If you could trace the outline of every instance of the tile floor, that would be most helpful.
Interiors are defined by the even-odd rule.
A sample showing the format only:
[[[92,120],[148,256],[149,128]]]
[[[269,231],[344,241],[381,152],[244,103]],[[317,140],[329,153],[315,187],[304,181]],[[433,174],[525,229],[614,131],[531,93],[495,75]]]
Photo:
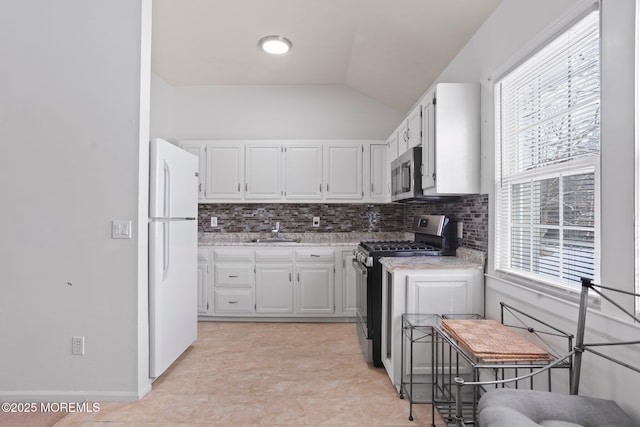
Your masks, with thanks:
[[[272,323],[200,322],[198,341],[162,376],[153,385],[153,389],[142,401],[125,403],[103,402],[99,413],[72,413],[57,423],[56,427],[202,426],[256,427],[317,426],[406,426],[420,427],[431,425],[430,405],[414,405],[414,422],[408,421],[409,402],[399,399],[384,369],[372,368],[362,359],[354,323]],[[437,426],[445,425],[438,418]]]

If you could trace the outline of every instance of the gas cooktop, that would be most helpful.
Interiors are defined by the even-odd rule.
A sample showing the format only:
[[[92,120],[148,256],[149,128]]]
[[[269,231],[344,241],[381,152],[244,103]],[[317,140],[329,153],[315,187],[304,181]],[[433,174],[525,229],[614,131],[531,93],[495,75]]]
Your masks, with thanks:
[[[422,242],[410,241],[379,241],[375,242],[361,242],[362,247],[369,252],[399,251],[439,251],[439,249],[434,246]]]

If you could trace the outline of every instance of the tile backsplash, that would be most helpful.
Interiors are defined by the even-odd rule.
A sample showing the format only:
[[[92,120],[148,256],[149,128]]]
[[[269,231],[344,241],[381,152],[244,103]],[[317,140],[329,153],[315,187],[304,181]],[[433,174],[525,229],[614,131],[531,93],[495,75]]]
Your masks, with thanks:
[[[487,252],[488,230],[488,195],[469,195],[450,201],[429,202],[414,204],[283,204],[274,203],[254,204],[241,203],[235,204],[199,204],[199,231],[224,233],[261,232],[269,233],[279,221],[281,233],[337,233],[360,232],[402,232],[407,230],[414,215],[423,214],[445,214],[456,220],[463,221],[463,239],[462,246]],[[312,217],[320,217],[320,227],[312,227]],[[211,227],[210,221],[211,216],[218,217],[218,227]]]

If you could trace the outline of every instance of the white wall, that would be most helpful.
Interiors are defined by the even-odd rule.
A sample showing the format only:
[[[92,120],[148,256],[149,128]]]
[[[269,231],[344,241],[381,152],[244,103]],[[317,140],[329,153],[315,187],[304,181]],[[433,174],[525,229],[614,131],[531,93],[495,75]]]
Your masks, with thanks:
[[[602,0],[602,141],[601,180],[602,204],[601,208],[602,238],[601,281],[606,285],[634,291],[634,186],[634,52],[635,0]],[[437,81],[479,81],[482,85],[482,190],[490,195],[490,219],[494,218],[494,181],[493,80],[562,26],[570,16],[585,8],[589,3],[582,0],[504,0],[494,13],[444,71]],[[575,333],[577,314],[576,299],[570,295],[551,295],[544,291],[518,285],[494,271],[493,238],[495,230],[490,222],[488,277],[486,281],[486,312],[488,317],[499,318],[499,301],[508,302],[563,328]],[[640,422],[640,409],[637,405],[637,386],[640,382],[640,374],[631,374],[621,368],[615,368],[589,354],[585,358],[586,366],[582,373],[581,393],[614,399]],[[612,337],[638,339],[640,330],[626,322],[608,316],[613,310],[609,305],[590,310],[588,318],[589,333],[604,341]],[[627,351],[623,357],[640,367],[640,353]],[[631,308],[632,301],[627,297],[626,306]]]
[[[146,263],[146,246],[139,241],[140,227],[146,227],[146,210],[141,212],[146,197],[140,164],[146,164],[139,140],[148,140],[148,89],[140,85],[146,61],[141,61],[142,39],[149,40],[150,0],[101,0],[88,2],[69,0],[6,0],[0,8],[0,138],[3,147],[0,157],[0,191],[3,201],[0,216],[0,343],[0,400],[48,400],[73,401],[105,399],[137,399],[149,389],[146,324],[146,273],[139,268]],[[133,221],[133,240],[112,240],[110,236],[112,219]],[[71,356],[71,336],[85,336],[85,356]],[[143,15],[147,23],[141,35]]]
[[[387,139],[405,115],[347,87],[338,85],[316,86],[235,86],[171,87],[155,75],[152,87],[152,119],[151,134],[176,142],[185,139]],[[167,110],[166,103],[171,99],[171,110]]]

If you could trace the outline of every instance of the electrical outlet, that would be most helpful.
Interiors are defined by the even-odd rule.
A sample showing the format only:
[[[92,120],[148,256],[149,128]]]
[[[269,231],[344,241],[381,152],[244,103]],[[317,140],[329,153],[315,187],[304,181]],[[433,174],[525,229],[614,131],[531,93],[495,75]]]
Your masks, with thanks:
[[[72,354],[75,355],[84,355],[84,337],[77,336],[73,336],[72,339]]]
[[[218,218],[212,216],[211,219],[211,227],[217,227],[218,225]]]
[[[457,224],[457,237],[458,239],[462,239],[463,237],[463,222],[461,221],[460,220]]]
[[[313,217],[312,224],[313,227],[319,227],[320,223],[320,217]]]

